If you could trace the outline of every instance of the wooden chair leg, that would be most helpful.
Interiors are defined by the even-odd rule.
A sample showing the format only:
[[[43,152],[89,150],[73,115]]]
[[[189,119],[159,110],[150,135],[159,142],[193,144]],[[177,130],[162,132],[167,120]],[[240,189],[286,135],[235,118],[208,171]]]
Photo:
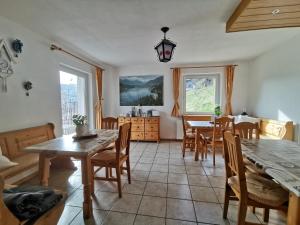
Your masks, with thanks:
[[[239,225],[245,225],[246,223],[247,206],[247,203],[242,197],[239,202],[238,216],[237,223]]]
[[[253,207],[252,208],[252,213],[255,214],[256,212],[255,208],[256,209],[257,208]]]
[[[94,188],[95,190],[94,185],[95,185],[94,180],[94,167],[92,163],[90,172],[91,174],[91,194],[94,194]]]
[[[109,167],[105,167],[106,178],[107,180],[110,176],[110,168]]]
[[[182,149],[182,154],[184,158],[185,156],[185,147],[186,143],[185,145],[185,140],[183,140]]]
[[[229,203],[230,191],[230,187],[227,186],[229,185],[226,185],[225,190],[224,204],[223,213],[223,218],[226,219],[227,219],[228,209]]]
[[[119,198],[122,198],[122,194],[121,183],[121,169],[119,164],[116,168],[116,173],[118,186]]]
[[[212,146],[213,156],[213,166],[215,166],[215,150],[216,150],[214,145]]]
[[[265,222],[267,222],[265,223],[269,222],[269,215],[270,209],[266,208],[264,210],[264,219],[263,217],[264,221]]]
[[[130,168],[130,164],[129,157],[126,161],[127,174],[128,178],[128,183],[131,184],[131,175]]]

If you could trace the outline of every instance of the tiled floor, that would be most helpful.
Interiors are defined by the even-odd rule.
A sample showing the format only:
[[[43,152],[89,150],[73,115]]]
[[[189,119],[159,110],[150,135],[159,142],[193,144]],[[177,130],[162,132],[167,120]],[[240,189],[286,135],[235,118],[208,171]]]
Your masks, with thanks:
[[[132,184],[128,184],[126,174],[123,178],[123,198],[118,198],[116,183],[99,181],[95,181],[95,195],[93,198],[93,207],[94,209],[93,218],[84,221],[82,214],[82,191],[80,170],[75,171],[51,171],[50,180],[50,185],[62,189],[66,190],[69,194],[65,209],[59,223],[61,225],[74,224],[121,225],[193,225],[216,224],[236,224],[237,212],[237,207],[236,202],[232,202],[228,214],[228,220],[222,220],[222,213],[224,189],[224,165],[222,156],[217,156],[216,168],[212,166],[211,158],[204,161],[195,162],[193,152],[187,152],[183,160],[181,153],[181,147],[179,142],[143,143],[132,142],[131,147]],[[275,211],[271,211],[269,224],[285,224],[285,220],[283,216]],[[257,209],[257,213],[253,215],[249,209],[248,221],[260,223],[262,220],[262,210]],[[33,179],[30,183],[36,183],[38,179]]]

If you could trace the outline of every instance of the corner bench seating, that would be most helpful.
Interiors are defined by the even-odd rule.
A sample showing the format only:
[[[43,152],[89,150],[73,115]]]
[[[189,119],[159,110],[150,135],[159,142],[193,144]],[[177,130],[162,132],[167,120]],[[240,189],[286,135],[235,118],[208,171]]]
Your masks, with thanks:
[[[38,171],[39,159],[39,155],[34,153],[27,153],[20,151],[24,148],[31,145],[36,144],[55,138],[54,129],[54,124],[50,123],[41,126],[33,127],[19,130],[4,132],[0,133],[0,145],[3,155],[9,158],[11,161],[19,163],[18,165],[4,169],[0,171],[0,176],[2,176],[6,184],[18,184],[27,180],[36,175]]]

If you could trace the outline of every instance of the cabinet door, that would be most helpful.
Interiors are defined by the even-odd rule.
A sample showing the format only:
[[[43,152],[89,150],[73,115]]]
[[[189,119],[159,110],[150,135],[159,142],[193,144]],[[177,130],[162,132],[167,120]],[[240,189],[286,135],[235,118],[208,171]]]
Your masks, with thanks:
[[[146,118],[145,121],[147,123],[159,123],[159,117],[155,117],[151,118]]]
[[[148,132],[158,132],[159,128],[159,125],[154,123],[148,123],[150,124],[146,123],[145,126],[145,131]]]
[[[144,132],[131,132],[131,140],[144,140]]]
[[[134,124],[135,123],[144,124],[144,118],[138,117],[134,117],[136,118],[131,118],[131,122]]]
[[[158,140],[158,132],[145,132],[145,140]]]
[[[138,124],[140,123],[135,124],[137,123],[133,123],[131,127],[131,131],[133,132],[137,131],[144,132],[144,124]]]

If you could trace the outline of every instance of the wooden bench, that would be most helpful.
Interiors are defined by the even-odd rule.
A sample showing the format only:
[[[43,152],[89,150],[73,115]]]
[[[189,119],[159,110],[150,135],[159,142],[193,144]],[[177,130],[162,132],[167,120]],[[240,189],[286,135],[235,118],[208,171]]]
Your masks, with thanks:
[[[0,171],[0,176],[2,176],[6,184],[17,184],[25,181],[31,178],[36,175],[38,171],[39,159],[39,155],[32,153],[26,153],[21,151],[23,148],[31,145],[36,144],[55,138],[54,129],[54,125],[51,123],[49,123],[44,125],[35,127],[12,131],[0,133],[0,146],[3,154],[12,161],[18,163],[18,165],[4,169]]]
[[[261,138],[281,139],[289,140],[293,141],[294,137],[294,129],[293,122],[291,121],[285,121],[287,122],[275,120],[263,118],[260,118],[260,124]]]
[[[24,225],[28,224],[35,225],[53,225],[57,224],[65,206],[66,194],[63,193],[59,191],[55,192],[59,193],[63,195],[63,197],[53,208],[46,212],[34,221],[21,221],[8,209],[3,201],[2,194],[4,188],[9,188],[12,186],[6,186],[4,185],[4,181],[2,177],[0,177],[0,224],[3,225]]]

